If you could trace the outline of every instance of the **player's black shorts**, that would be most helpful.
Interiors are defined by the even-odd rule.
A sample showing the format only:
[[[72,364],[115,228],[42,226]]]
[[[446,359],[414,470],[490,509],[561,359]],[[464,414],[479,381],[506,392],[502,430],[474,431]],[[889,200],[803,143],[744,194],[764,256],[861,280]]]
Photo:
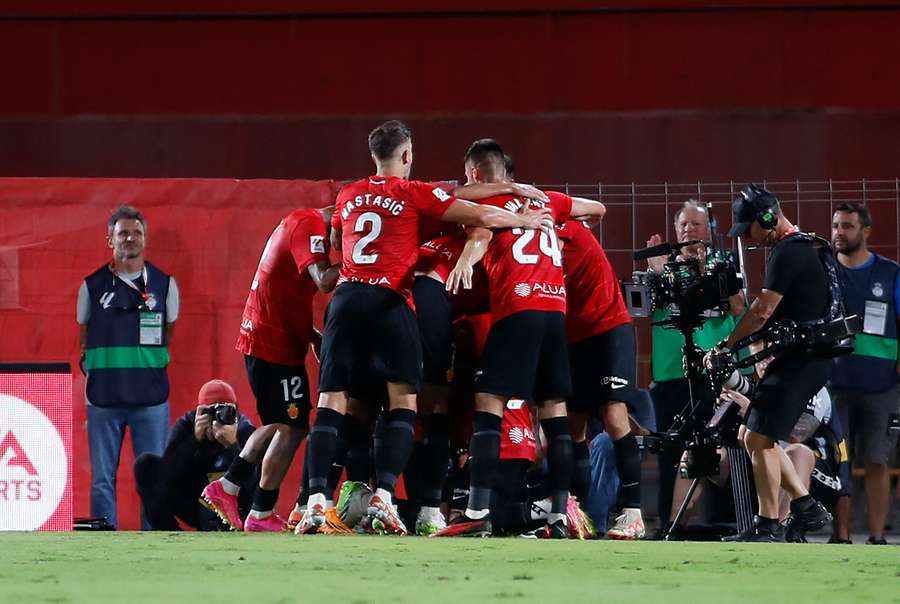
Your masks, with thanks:
[[[451,309],[451,302],[444,285],[435,279],[429,277],[421,276],[414,279],[413,296],[416,308],[416,316],[421,337],[424,381],[429,384],[444,385],[448,384],[448,373],[451,364],[453,335]]]
[[[338,286],[328,306],[321,351],[319,385],[319,392],[351,391],[375,380],[406,383],[418,389],[422,379],[422,353],[418,326],[414,313],[399,293],[381,286],[347,282]]]
[[[569,345],[569,360],[572,372],[573,395],[568,400],[570,410],[585,413],[593,413],[610,401],[625,402],[631,410],[643,395],[635,386],[636,379],[635,360],[636,350],[633,326],[629,323],[615,327],[607,331]]]
[[[250,385],[257,402],[257,412],[264,425],[280,423],[295,426],[308,426],[311,406],[308,378],[305,366],[290,366],[274,364],[245,354],[245,364]]]
[[[824,386],[830,374],[831,360],[807,356],[805,353],[791,353],[777,359],[769,365],[754,394],[747,419],[747,429],[777,440],[787,441],[795,424],[805,409],[810,398]]]
[[[514,398],[520,398],[540,404],[547,400],[566,399],[572,391],[565,327],[565,316],[562,312],[539,311],[521,311],[508,316],[493,324],[488,334],[475,384],[476,391]]]

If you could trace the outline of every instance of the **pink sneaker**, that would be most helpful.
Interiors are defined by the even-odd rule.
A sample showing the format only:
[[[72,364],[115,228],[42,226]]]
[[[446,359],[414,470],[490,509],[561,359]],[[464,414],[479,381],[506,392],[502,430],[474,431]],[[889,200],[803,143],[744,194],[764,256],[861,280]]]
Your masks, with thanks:
[[[387,534],[408,535],[407,530],[404,524],[398,515],[394,506],[384,501],[377,495],[372,495],[368,504],[367,514],[372,520],[372,525],[376,532],[383,534]]]
[[[220,481],[216,480],[205,487],[200,498],[200,503],[218,515],[226,525],[227,525],[233,530],[241,531],[244,527],[240,517],[237,496],[228,494],[221,485]]]
[[[244,532],[284,532],[287,528],[287,522],[275,513],[261,519],[257,519],[250,515],[245,519],[244,528]]]

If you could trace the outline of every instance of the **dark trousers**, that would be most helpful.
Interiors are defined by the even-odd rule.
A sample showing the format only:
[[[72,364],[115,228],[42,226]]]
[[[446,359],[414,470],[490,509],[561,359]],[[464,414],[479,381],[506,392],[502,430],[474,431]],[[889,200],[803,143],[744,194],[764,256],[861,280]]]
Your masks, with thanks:
[[[199,531],[215,531],[225,529],[217,515],[199,503],[199,497],[204,485],[190,480],[178,481],[167,478],[169,474],[164,466],[165,460],[154,454],[143,454],[136,459],[134,467],[137,489],[151,530],[176,531],[180,529],[176,518]],[[246,485],[242,485],[241,493],[241,508],[242,512],[249,508],[249,500],[252,496],[258,475],[255,471]]]

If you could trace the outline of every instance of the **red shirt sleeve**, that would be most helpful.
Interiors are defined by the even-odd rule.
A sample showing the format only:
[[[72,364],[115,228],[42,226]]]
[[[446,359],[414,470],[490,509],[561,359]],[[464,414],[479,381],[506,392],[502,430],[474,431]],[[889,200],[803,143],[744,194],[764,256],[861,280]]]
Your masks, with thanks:
[[[300,273],[310,265],[321,260],[328,260],[328,246],[326,230],[324,221],[311,218],[307,218],[298,221],[291,236],[291,254]]]
[[[570,219],[573,203],[571,196],[562,193],[550,191],[546,193],[550,200],[550,206],[556,223],[560,224],[565,222]]]
[[[428,216],[439,220],[455,200],[454,196],[436,185],[412,180],[409,184],[411,195],[417,208],[423,213]]]

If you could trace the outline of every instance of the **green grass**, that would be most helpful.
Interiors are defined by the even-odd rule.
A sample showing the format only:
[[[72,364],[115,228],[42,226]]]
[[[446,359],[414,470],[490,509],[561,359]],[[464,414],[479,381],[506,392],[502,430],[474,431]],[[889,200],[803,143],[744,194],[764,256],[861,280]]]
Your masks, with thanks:
[[[900,603],[900,547],[692,543],[539,541],[516,539],[463,540],[361,536],[328,537],[322,536],[123,532],[117,533],[0,534],[0,602],[196,602],[202,604],[300,602],[333,602],[337,604],[364,602],[410,602],[472,604],[489,601],[541,601],[547,604],[580,604],[586,602],[626,602],[644,604],[753,602],[757,604],[854,602]]]

